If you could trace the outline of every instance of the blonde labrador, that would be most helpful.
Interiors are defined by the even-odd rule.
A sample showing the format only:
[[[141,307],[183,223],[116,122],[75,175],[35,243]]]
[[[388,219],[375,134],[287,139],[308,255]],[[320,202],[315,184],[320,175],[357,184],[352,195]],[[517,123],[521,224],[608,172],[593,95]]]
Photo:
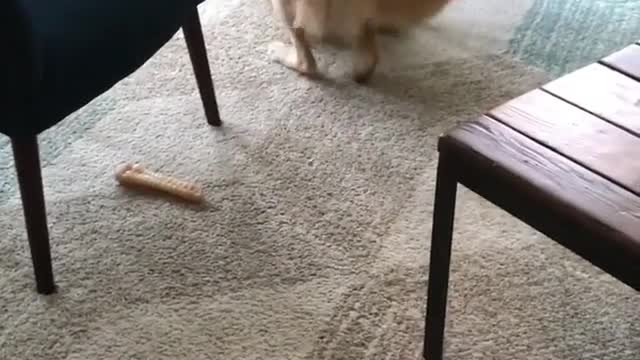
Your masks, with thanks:
[[[376,42],[376,37],[379,32],[398,31],[411,27],[439,13],[451,0],[268,0],[275,14],[285,26],[290,38],[291,44],[275,41],[270,46],[274,59],[285,66],[307,76],[316,76],[318,71],[316,62],[311,49],[313,43],[329,43],[351,48],[354,52],[353,78],[358,82],[366,82],[373,74],[379,60],[379,52]]]

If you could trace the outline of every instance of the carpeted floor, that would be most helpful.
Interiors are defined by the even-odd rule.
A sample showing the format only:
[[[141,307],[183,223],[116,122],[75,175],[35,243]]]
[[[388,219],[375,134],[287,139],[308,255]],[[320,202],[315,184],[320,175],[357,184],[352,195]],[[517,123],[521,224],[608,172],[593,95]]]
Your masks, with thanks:
[[[322,52],[321,60],[333,80],[322,82],[307,81],[268,60],[267,43],[280,36],[260,0],[210,0],[201,10],[225,128],[219,131],[206,126],[181,33],[143,68],[42,137],[44,172],[55,267],[60,293],[47,299],[36,295],[8,142],[0,139],[0,359],[277,359],[418,359],[421,348],[437,136],[456,123],[640,38],[640,2],[633,0],[459,0],[437,19],[396,44],[385,40],[383,63],[369,86],[358,86],[347,80],[348,57]],[[446,348],[448,359],[638,359],[640,355],[640,299],[638,294],[464,189],[460,195],[454,245]],[[114,184],[113,169],[119,162],[137,160],[151,168],[193,179],[204,185],[211,207],[200,209],[124,190]]]

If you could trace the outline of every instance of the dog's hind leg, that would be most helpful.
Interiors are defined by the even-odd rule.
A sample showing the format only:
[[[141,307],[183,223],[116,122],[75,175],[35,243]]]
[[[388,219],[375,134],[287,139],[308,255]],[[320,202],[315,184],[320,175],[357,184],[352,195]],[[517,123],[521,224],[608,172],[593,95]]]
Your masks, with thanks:
[[[282,42],[277,41],[270,44],[270,50],[273,58],[279,63],[304,75],[311,76],[317,75],[317,65],[303,27],[295,20],[303,15],[304,10],[301,1],[292,0],[271,0],[275,12],[285,24],[291,40],[292,45],[288,45]]]
[[[353,74],[354,80],[359,83],[365,83],[371,78],[377,66],[379,59],[378,47],[376,41],[376,36],[374,27],[370,22],[366,22],[363,26],[362,30],[355,44],[354,50],[356,53],[354,57]]]

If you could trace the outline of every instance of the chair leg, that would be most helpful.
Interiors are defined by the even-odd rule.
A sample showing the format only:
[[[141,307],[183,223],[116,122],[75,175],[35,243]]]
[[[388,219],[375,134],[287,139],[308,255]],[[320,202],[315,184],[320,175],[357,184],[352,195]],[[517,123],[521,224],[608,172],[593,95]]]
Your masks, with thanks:
[[[35,275],[37,290],[40,294],[50,294],[56,291],[51,261],[49,238],[41,173],[37,135],[25,137],[11,138],[17,175],[22,201],[27,233]]]
[[[214,87],[209,66],[207,53],[197,7],[194,7],[182,27],[199,90],[208,123],[213,126],[221,126],[222,122],[220,118]]]
[[[443,349],[448,287],[453,228],[457,188],[457,181],[450,167],[451,166],[441,154],[438,167],[435,198],[430,259],[424,346],[424,358],[428,360],[441,360],[443,356]]]

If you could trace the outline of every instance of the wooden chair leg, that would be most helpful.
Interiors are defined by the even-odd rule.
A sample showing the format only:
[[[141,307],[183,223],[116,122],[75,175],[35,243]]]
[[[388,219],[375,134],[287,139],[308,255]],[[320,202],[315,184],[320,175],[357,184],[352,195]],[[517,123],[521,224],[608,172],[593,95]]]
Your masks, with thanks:
[[[51,261],[50,247],[42,180],[37,135],[25,137],[11,138],[15,164],[23,206],[23,210],[34,270],[37,289],[38,293],[49,294],[56,292]]]
[[[209,66],[207,53],[197,7],[194,7],[182,27],[199,90],[208,123],[213,126],[221,126],[222,122],[220,118],[214,87]]]
[[[448,287],[451,251],[457,187],[457,180],[451,170],[451,166],[441,154],[438,167],[434,208],[429,273],[424,346],[424,358],[428,360],[441,360],[443,356],[443,349]]]

